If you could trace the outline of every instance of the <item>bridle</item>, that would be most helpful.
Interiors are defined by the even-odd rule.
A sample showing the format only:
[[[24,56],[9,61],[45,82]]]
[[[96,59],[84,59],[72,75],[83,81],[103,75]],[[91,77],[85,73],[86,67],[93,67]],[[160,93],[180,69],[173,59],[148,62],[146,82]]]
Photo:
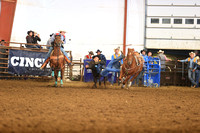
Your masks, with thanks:
[[[125,73],[126,75],[132,70],[139,66],[139,68],[133,75],[138,73],[141,67],[141,63],[142,64],[141,62],[138,66],[137,64],[132,68],[127,68],[125,64],[124,65]],[[129,56],[131,56],[135,57],[133,58],[132,59],[130,64],[129,65],[127,60],[127,65],[130,67],[132,65],[133,61],[134,58],[136,59],[137,57],[134,55],[132,55],[130,52]],[[136,61],[136,63],[137,63],[137,62]]]

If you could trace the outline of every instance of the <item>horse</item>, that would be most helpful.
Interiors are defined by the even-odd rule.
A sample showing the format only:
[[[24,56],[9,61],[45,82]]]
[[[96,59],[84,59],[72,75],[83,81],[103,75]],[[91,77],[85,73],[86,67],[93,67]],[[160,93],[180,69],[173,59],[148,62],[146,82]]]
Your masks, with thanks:
[[[54,70],[55,83],[54,86],[57,87],[57,83],[58,75],[59,71],[61,71],[61,75],[60,86],[63,87],[63,80],[65,65],[65,59],[63,54],[60,49],[60,48],[62,44],[61,36],[60,35],[56,35],[55,38],[55,39],[53,43],[53,49],[54,49],[51,54],[50,59],[50,66],[52,70]]]
[[[121,87],[122,88],[124,88],[126,83],[130,80],[130,84],[126,85],[128,86],[128,89],[131,85],[131,84],[133,81],[139,74],[142,71],[143,67],[144,60],[143,58],[139,53],[134,51],[134,49],[130,49],[129,47],[128,51],[127,56],[123,63],[120,73],[119,81],[120,80],[121,80],[125,78],[126,79],[121,82],[123,83]]]

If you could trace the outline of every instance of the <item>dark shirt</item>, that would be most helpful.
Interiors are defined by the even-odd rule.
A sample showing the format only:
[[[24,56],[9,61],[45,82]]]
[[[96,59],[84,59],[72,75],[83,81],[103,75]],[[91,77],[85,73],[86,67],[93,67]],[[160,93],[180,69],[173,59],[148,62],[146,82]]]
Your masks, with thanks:
[[[33,43],[33,38],[31,36],[27,36],[26,38],[26,42],[29,43]]]
[[[33,38],[33,42],[34,44],[38,44],[37,40],[38,41],[41,41],[40,37],[36,36],[34,37]]]
[[[90,61],[88,65],[90,66],[86,69],[91,69],[92,71],[93,76],[95,77],[99,77],[100,71],[100,63],[99,62],[97,63],[96,63],[94,60]]]
[[[101,66],[105,66],[106,64],[106,58],[103,54],[99,54],[101,55],[97,55],[99,56],[99,60],[101,60],[100,64]]]

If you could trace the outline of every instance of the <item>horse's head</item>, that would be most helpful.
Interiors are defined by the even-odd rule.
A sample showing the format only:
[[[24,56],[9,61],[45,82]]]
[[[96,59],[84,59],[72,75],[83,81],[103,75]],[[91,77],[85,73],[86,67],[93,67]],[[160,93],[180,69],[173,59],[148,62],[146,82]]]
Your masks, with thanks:
[[[128,48],[127,59],[127,64],[130,65],[132,64],[134,58],[133,53],[134,55],[134,49],[132,49]]]
[[[62,35],[55,35],[54,46],[56,47],[60,47],[62,43],[61,36]]]

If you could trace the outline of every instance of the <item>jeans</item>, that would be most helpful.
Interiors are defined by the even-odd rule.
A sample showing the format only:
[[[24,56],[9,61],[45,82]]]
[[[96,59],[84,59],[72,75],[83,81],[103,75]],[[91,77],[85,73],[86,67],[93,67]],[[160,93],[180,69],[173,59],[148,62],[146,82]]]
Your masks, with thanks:
[[[139,85],[139,80],[141,79],[142,81],[143,77],[143,73],[144,73],[142,70],[136,78],[135,81],[136,81],[136,85]]]
[[[115,59],[110,61],[106,68],[101,72],[101,76],[105,77],[108,76],[109,72],[120,72],[120,69],[112,68],[112,67],[122,59],[123,59],[122,56],[120,56]]]
[[[119,78],[120,72],[112,72],[111,83],[112,85],[114,83],[115,75],[117,74]],[[120,63],[115,65],[114,64],[113,68],[118,69],[120,69]]]
[[[45,61],[49,58],[51,53],[53,49],[53,47],[50,47],[48,52],[45,58]],[[64,55],[66,57],[70,60],[67,54],[61,46],[60,49]]]
[[[196,88],[199,87],[199,80],[200,74],[200,70],[196,70],[195,73],[196,86]]]
[[[26,48],[39,48],[37,46],[33,45],[26,45]]]
[[[188,69],[188,77],[192,84],[193,85],[191,86],[196,85],[195,78],[195,72],[192,72],[192,69]]]

